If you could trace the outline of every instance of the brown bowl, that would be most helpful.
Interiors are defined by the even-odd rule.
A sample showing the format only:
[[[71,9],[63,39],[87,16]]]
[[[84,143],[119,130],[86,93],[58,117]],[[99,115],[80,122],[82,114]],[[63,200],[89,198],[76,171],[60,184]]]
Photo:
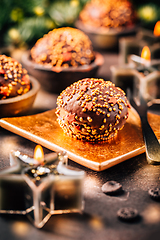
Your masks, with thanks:
[[[76,81],[81,80],[79,79],[94,77],[97,72],[97,71],[104,61],[103,57],[100,53],[96,52],[95,53],[95,58],[94,62],[87,66],[71,67],[68,68],[60,67],[59,68],[55,67],[49,68],[42,65],[36,63],[32,60],[30,55],[30,51],[26,51],[22,56],[22,60],[21,61],[24,67],[29,73],[31,75],[38,79],[41,84],[42,88],[47,91],[55,93],[59,93],[67,87]]]
[[[135,25],[128,27],[111,28],[113,29],[105,28],[95,28],[85,25],[79,20],[78,19],[75,23],[75,27],[76,27],[85,33],[90,39],[94,48],[104,50],[110,50],[117,49],[119,45],[119,41],[120,37],[128,36],[131,35],[135,34],[139,26]]]
[[[25,113],[30,110],[33,104],[38,91],[40,87],[40,85],[39,83],[34,77],[30,76],[31,88],[28,92],[22,95],[6,99],[2,100],[0,100],[0,118],[4,117],[8,117],[13,116],[26,114]]]

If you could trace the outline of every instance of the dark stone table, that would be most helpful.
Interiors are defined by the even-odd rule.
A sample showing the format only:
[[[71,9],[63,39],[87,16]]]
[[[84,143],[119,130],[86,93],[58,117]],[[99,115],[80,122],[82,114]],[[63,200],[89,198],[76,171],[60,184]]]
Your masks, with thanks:
[[[128,160],[102,172],[95,172],[69,160],[69,164],[84,170],[86,174],[84,185],[84,192],[85,206],[82,214],[73,214],[56,215],[52,216],[45,226],[41,229],[36,229],[28,220],[26,216],[14,215],[0,215],[0,240],[16,240],[20,239],[25,240],[52,240],[68,240],[72,239],[75,240],[80,239],[87,240],[91,239],[106,240],[156,240],[160,239],[160,203],[151,199],[148,193],[149,187],[160,185],[160,166],[147,165],[145,153]],[[4,168],[9,165],[9,154],[10,150],[18,150],[32,155],[36,144],[30,141],[8,131],[0,128],[0,169]],[[41,90],[38,95],[31,113],[39,113],[56,107],[56,101],[57,95],[52,94]],[[109,81],[111,78],[110,66],[118,63],[118,55],[115,53],[103,53],[106,61],[99,71],[97,76]],[[140,215],[137,221],[130,223],[120,221],[117,217],[117,211],[123,207],[132,207],[137,209]],[[116,196],[109,196],[102,193],[101,187],[107,180],[114,180],[121,183],[124,191],[123,194]],[[160,114],[159,107],[153,110]],[[51,151],[44,148],[45,154]]]

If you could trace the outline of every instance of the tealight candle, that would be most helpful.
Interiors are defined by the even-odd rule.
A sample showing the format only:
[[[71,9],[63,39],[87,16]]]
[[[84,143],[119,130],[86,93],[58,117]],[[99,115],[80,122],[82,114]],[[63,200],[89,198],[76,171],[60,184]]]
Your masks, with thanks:
[[[149,30],[144,29],[140,29],[138,32],[135,37],[131,37],[125,38],[120,39],[119,45],[120,53],[120,57],[119,59],[121,64],[123,64],[128,63],[128,59],[129,55],[133,54],[141,56],[140,55],[140,54],[144,46],[148,46],[150,48],[151,54],[151,59],[159,59],[160,53],[160,21],[158,21],[155,26],[153,32]]]
[[[111,66],[112,77],[112,81],[114,82],[116,86],[118,86],[124,90],[126,93],[128,88],[130,89],[135,96],[138,96],[140,90],[144,98],[148,101],[150,101],[156,98],[160,98],[160,74],[159,70],[160,66],[160,61],[151,61],[150,58],[150,50],[146,45],[142,50],[141,57],[134,55],[133,54],[129,56],[129,63],[121,66]]]
[[[129,66],[135,69],[139,72],[146,76],[147,75],[152,72],[156,70],[157,69],[152,66],[151,58],[151,54],[150,50],[148,46],[144,46],[141,53],[141,57],[137,56],[138,55],[133,55],[133,54],[128,57]],[[159,63],[160,65],[160,62]]]
[[[28,156],[17,151],[16,152],[12,151],[10,155],[10,167],[0,172],[0,213],[15,214],[26,214],[34,224],[36,227],[41,228],[48,220],[52,214],[56,214],[82,211],[83,207],[83,187],[84,171],[69,167],[67,163],[67,157],[66,153],[55,153],[44,156],[43,149],[38,145],[35,151],[34,158]]]

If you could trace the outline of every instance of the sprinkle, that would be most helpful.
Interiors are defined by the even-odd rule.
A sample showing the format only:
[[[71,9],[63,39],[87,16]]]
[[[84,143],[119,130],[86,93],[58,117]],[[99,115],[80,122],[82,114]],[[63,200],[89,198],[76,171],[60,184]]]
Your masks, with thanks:
[[[114,97],[109,97],[108,100],[109,103],[113,103],[114,106],[117,102],[117,99]]]
[[[81,87],[80,85],[80,90],[81,90],[85,92],[87,89],[87,85],[82,85]]]
[[[91,102],[87,102],[86,104],[86,108],[90,111],[92,109],[93,105],[93,103]]]
[[[0,74],[5,74],[5,73],[4,69],[1,69],[0,72]]]
[[[103,122],[106,123],[106,118],[105,119],[104,117]]]
[[[87,119],[89,122],[92,122],[92,118],[88,116]]]
[[[73,114],[69,113],[67,116],[67,121],[69,122],[73,122],[75,118],[75,113]]]

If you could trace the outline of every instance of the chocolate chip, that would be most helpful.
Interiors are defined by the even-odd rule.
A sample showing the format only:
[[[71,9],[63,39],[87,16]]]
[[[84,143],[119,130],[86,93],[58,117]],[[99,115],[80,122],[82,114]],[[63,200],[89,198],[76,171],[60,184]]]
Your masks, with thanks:
[[[121,192],[122,190],[122,185],[119,183],[115,181],[107,181],[106,183],[102,185],[102,192],[109,195],[115,195]]]
[[[160,186],[158,187],[154,187],[150,188],[148,192],[150,196],[152,199],[160,201]]]
[[[129,221],[127,222],[133,221],[138,218],[139,215],[137,210],[133,208],[129,207],[125,207],[120,209],[119,209],[117,213],[118,218],[124,221]]]

